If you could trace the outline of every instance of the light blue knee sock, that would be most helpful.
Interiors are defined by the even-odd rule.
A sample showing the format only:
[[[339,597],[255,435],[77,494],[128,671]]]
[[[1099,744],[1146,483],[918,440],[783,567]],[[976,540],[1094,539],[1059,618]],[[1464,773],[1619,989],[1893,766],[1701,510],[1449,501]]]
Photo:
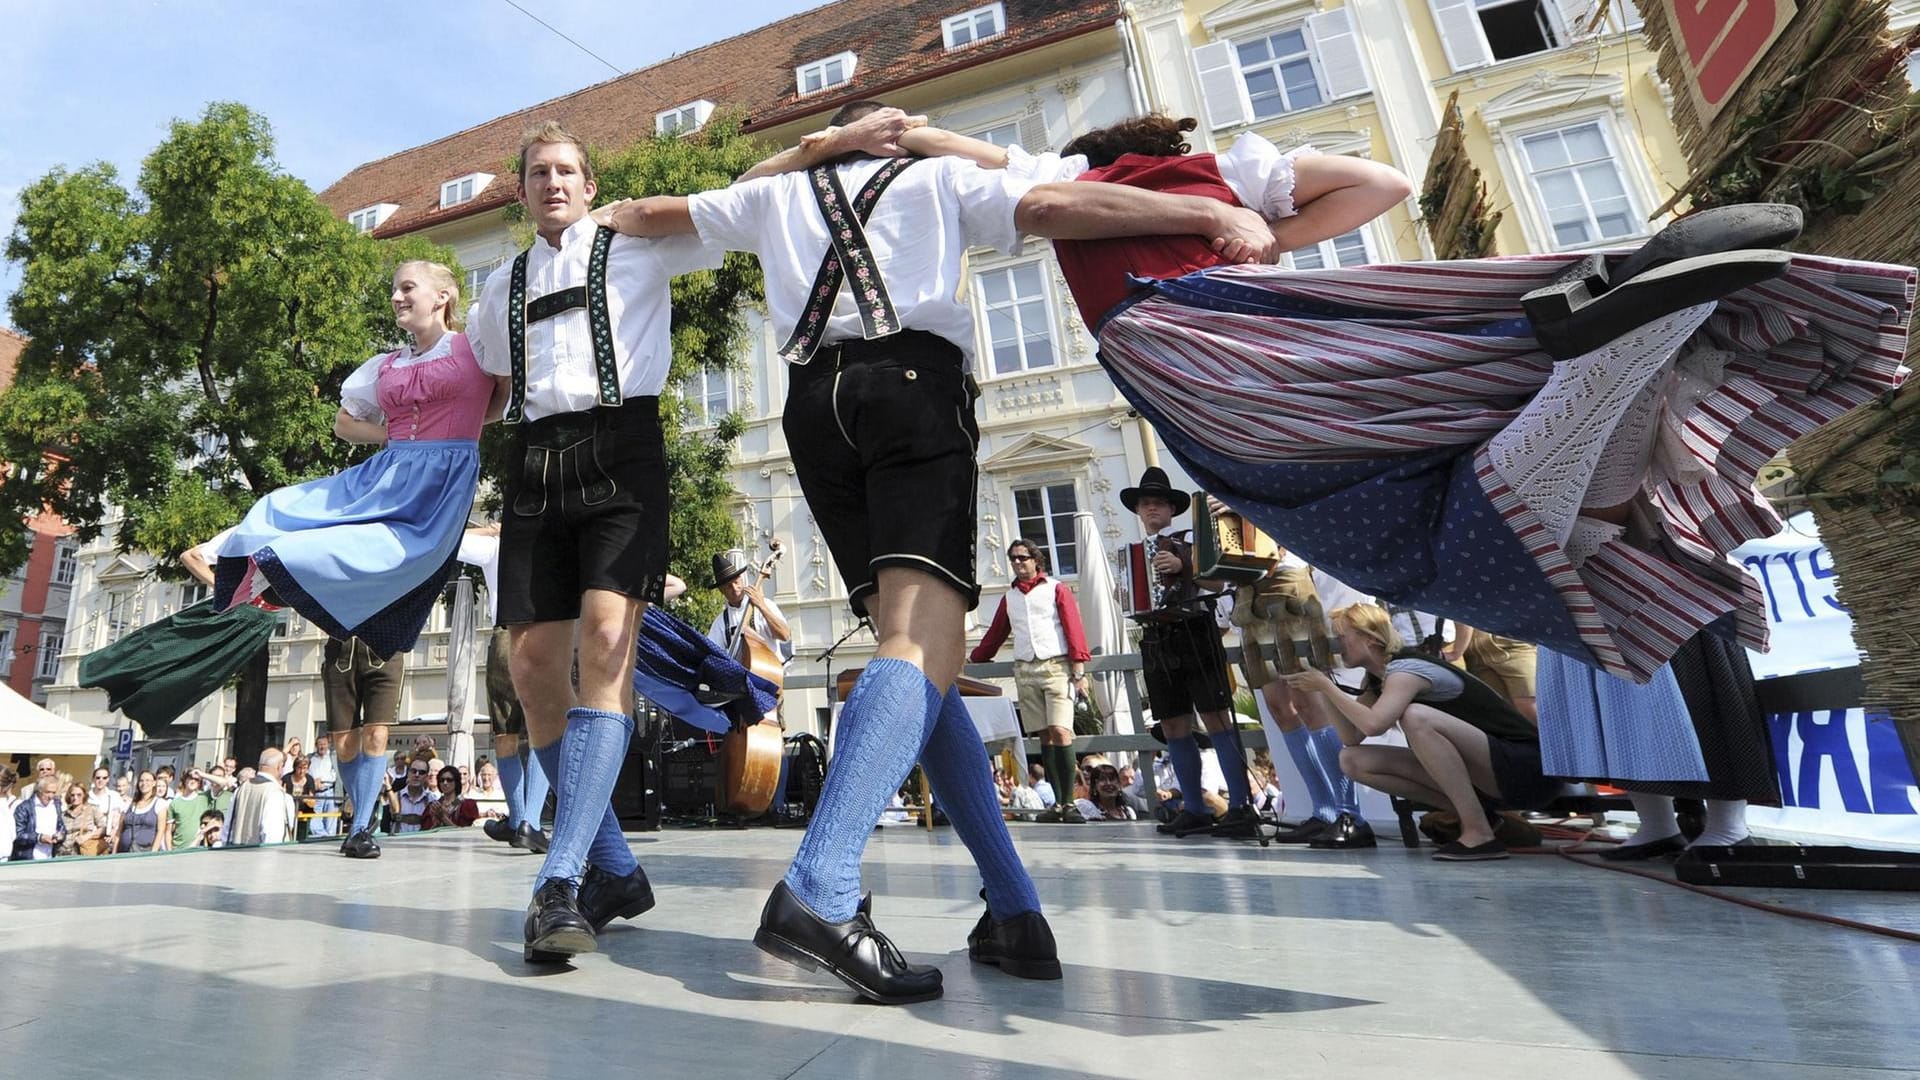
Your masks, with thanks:
[[[378,818],[385,765],[384,758],[372,756],[363,752],[350,762],[342,763],[343,771],[353,770],[348,780],[355,807],[353,821],[348,835],[361,830],[373,831]]]
[[[855,915],[860,895],[860,861],[866,843],[888,801],[910,771],[940,707],[939,694],[917,666],[901,659],[879,658],[868,665],[848,697],[838,722],[834,748],[817,807],[784,880],[798,899],[817,916],[830,923],[844,923]]]
[[[939,707],[932,730],[919,759],[936,797],[982,874],[989,910],[1000,920],[1041,907],[1033,883],[1014,848],[999,803],[990,761],[957,687],[950,689]]]
[[[525,818],[523,810],[523,793],[522,786],[526,770],[519,754],[500,754],[496,765],[507,805],[507,824],[516,829]]]
[[[1316,759],[1326,776],[1334,804],[1342,812],[1359,816],[1356,785],[1344,774],[1339,761],[1344,744],[1335,728],[1329,726],[1310,732],[1310,739]]]
[[[627,876],[638,866],[619,824],[610,803],[595,833],[587,858],[589,864],[615,876]],[[564,740],[541,750],[536,750],[530,763],[529,776],[533,776],[533,767],[539,767],[542,783],[557,782],[561,771],[561,750]],[[530,802],[528,820],[536,820],[536,814]],[[545,801],[544,786],[541,802]]]
[[[1229,809],[1235,809],[1248,806],[1250,802],[1250,785],[1245,758],[1237,726],[1231,726],[1222,731],[1209,733],[1217,759],[1227,784]]]
[[[1337,817],[1339,810],[1327,777],[1319,762],[1310,730],[1302,726],[1281,734],[1289,755],[1301,776],[1313,805],[1313,816],[1330,824]]]
[[[1181,788],[1182,805],[1187,812],[1204,817],[1210,816],[1203,798],[1203,768],[1198,743],[1192,734],[1183,738],[1167,740],[1167,750]]]
[[[558,746],[557,767],[553,756],[544,755],[546,768],[558,778],[556,818],[548,853],[534,884],[536,888],[555,877],[579,882],[600,835],[611,816],[610,799],[625,758],[634,723],[627,713],[577,708],[568,710],[566,731]],[[622,838],[618,845],[625,854],[625,870],[620,869],[618,854],[609,849],[602,854],[612,863],[601,868],[616,875],[633,871],[632,857]]]
[[[522,817],[515,822],[516,826],[522,821],[530,822],[536,829],[542,828],[545,804],[551,787],[556,781],[546,759],[536,752],[529,754],[525,764],[522,798]],[[557,769],[559,741],[553,745],[551,757]]]

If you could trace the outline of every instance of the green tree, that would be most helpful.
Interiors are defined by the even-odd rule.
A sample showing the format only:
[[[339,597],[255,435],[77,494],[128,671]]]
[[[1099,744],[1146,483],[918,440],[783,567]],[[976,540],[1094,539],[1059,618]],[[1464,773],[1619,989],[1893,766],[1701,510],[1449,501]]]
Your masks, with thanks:
[[[730,453],[747,420],[737,412],[708,427],[685,431],[688,406],[679,392],[687,379],[703,370],[733,370],[742,363],[746,344],[745,308],[763,303],[762,280],[757,259],[733,252],[720,269],[683,275],[672,282],[672,366],[662,408],[672,492],[670,532],[673,572],[691,585],[687,598],[676,606],[676,613],[703,628],[719,610],[718,593],[701,588],[711,570],[710,555],[739,543],[739,526],[732,510],[738,496],[729,474]],[[717,113],[697,134],[644,138],[615,153],[595,147],[592,154],[598,185],[597,203],[655,195],[682,195],[725,186],[771,151],[743,134],[740,112]],[[504,476],[506,440],[488,439],[489,475]],[[524,209],[515,205],[513,219],[524,222]],[[517,163],[508,163],[508,175],[518,175]]]
[[[13,385],[0,399],[0,460],[18,463],[0,483],[0,512],[18,520],[48,506],[90,540],[116,511],[121,517],[117,546],[153,553],[164,561],[231,524],[263,493],[344,467],[358,452],[330,434],[340,385],[356,364],[397,337],[387,300],[391,267],[403,255],[447,256],[416,243],[395,251],[354,231],[276,164],[266,120],[239,104],[214,103],[196,120],[178,121],[144,163],[134,192],[105,164],[55,170],[26,188],[5,254],[23,264],[22,284],[9,301],[14,324],[31,337]],[[0,571],[17,567],[26,555],[18,530],[0,531]]]

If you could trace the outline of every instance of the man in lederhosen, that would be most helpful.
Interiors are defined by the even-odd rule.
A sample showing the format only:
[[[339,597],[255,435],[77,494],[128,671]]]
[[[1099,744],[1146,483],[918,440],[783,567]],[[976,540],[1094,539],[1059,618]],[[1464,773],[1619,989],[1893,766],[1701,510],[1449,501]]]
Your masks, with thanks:
[[[939,969],[909,964],[873,923],[860,894],[859,860],[875,821],[917,758],[983,875],[988,909],[969,936],[969,956],[1021,977],[1060,977],[1053,936],[1006,830],[985,749],[954,687],[965,650],[964,615],[975,603],[976,389],[968,372],[975,343],[972,312],[960,292],[965,251],[976,244],[1017,252],[1023,235],[1100,236],[1145,232],[1207,235],[1231,250],[1271,257],[1272,235],[1252,211],[1213,212],[1204,202],[1097,184],[1043,185],[954,159],[860,158],[795,174],[758,179],[684,199],[649,199],[624,206],[610,218],[623,231],[649,236],[696,230],[707,243],[759,254],[772,321],[788,337],[780,353],[792,366],[783,424],[800,482],[857,613],[874,618],[880,647],[846,701],[825,786],[796,858],[764,909],[755,944],[784,960],[826,968],[868,999],[894,1004],[930,999],[942,993]],[[856,102],[834,119],[845,123],[877,105]]]
[[[661,601],[668,578],[668,475],[657,400],[671,366],[669,283],[675,274],[720,266],[723,250],[692,235],[657,241],[618,236],[587,217],[596,187],[584,143],[550,120],[522,139],[518,190],[538,235],[532,247],[490,278],[471,321],[471,341],[481,366],[510,385],[505,421],[515,426],[515,474],[506,478],[497,618],[510,629],[512,679],[524,707],[528,738],[556,793],[556,820],[525,923],[526,959],[549,963],[596,948],[595,935],[610,919],[634,917],[653,906],[653,893],[608,804],[633,729],[631,680],[637,629],[646,604]]]

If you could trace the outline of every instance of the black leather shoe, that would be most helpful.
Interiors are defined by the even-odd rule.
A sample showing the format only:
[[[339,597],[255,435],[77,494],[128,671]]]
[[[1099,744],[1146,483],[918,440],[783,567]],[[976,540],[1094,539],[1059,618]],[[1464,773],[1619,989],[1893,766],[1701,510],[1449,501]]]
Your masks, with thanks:
[[[1377,840],[1370,824],[1350,813],[1343,812],[1337,816],[1334,822],[1311,840],[1309,846],[1314,849],[1361,849],[1377,847]]]
[[[521,824],[517,831],[514,846],[521,847],[536,853],[545,854],[549,849],[549,838],[544,832],[529,821]]]
[[[1047,808],[1038,813],[1033,819],[1035,823],[1059,823],[1062,818],[1062,809],[1057,803],[1055,806]]]
[[[1049,925],[1043,915],[1037,910],[1022,913],[1002,921],[993,920],[990,911],[984,912],[968,936],[968,956],[975,962],[996,966],[1005,973],[1021,978],[1037,980],[1058,980],[1062,978],[1062,969],[1057,957],[1056,944]]]
[[[1331,827],[1331,823],[1317,817],[1312,817],[1295,826],[1280,829],[1273,839],[1275,843],[1292,844],[1303,844],[1308,843]]]
[[[1182,809],[1173,820],[1156,826],[1156,831],[1162,834],[1184,837],[1208,831],[1213,827],[1213,820],[1205,815],[1198,815]]]
[[[783,880],[777,884],[765,905],[754,942],[764,952],[808,970],[825,969],[863,997],[882,1004],[905,1004],[936,999],[943,993],[941,972],[935,967],[909,964],[892,942],[871,923],[869,897],[863,899],[853,919],[840,923],[828,923],[812,912],[792,892]]]
[[[1679,259],[1730,251],[1781,248],[1799,237],[1804,224],[1800,208],[1785,204],[1760,203],[1727,205],[1691,213],[1668,224],[1612,269],[1607,278],[1618,285],[1648,270]]]
[[[590,865],[585,874],[579,892],[579,907],[596,933],[600,932],[615,918],[629,919],[639,916],[656,905],[654,895],[644,871],[638,867],[629,875],[617,878]]]
[[[483,823],[483,831],[488,838],[515,846],[514,842],[517,836],[517,831],[507,820],[499,818],[490,818]]]
[[[523,957],[527,963],[546,964],[564,963],[574,955],[596,951],[597,945],[594,929],[580,909],[576,885],[565,879],[551,878],[539,888],[529,906],[525,920]]]
[[[1785,251],[1730,251],[1681,259],[1653,268],[1598,293],[1592,278],[1581,278],[1533,290],[1521,299],[1541,349],[1562,360],[1588,354],[1662,317],[1719,298],[1784,274],[1792,259]]]
[[[341,851],[347,858],[364,859],[374,859],[380,856],[381,850],[370,831],[364,829],[355,832],[343,843]]]
[[[1231,809],[1210,827],[1209,833],[1214,837],[1228,839],[1259,839],[1259,816],[1248,805]]]
[[[1087,820],[1075,803],[1068,803],[1061,811],[1058,822],[1068,824],[1086,824]]]
[[[1687,843],[1683,836],[1677,834],[1663,838],[1638,844],[1622,844],[1600,852],[1600,858],[1609,861],[1642,861],[1664,855],[1680,853],[1686,849]]]

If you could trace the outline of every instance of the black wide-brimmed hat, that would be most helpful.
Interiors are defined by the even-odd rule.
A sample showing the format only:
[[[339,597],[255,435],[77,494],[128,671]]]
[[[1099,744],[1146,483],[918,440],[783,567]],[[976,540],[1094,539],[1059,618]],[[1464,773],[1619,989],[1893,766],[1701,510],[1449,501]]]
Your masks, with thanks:
[[[751,567],[746,554],[742,549],[735,548],[712,556],[712,577],[707,587],[716,588],[744,574]]]
[[[1168,501],[1175,516],[1185,513],[1190,503],[1190,495],[1171,486],[1168,475],[1160,467],[1148,467],[1143,473],[1138,486],[1122,489],[1119,496],[1124,507],[1130,512],[1135,511],[1138,499],[1143,496],[1158,496]]]

